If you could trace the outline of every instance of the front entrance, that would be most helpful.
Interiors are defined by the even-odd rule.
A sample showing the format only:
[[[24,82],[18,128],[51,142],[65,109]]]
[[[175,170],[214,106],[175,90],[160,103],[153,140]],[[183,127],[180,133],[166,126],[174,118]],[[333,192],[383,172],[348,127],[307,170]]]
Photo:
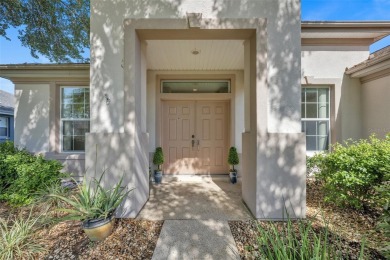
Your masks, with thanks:
[[[228,101],[163,101],[162,122],[162,144],[165,156],[164,171],[165,174],[216,174],[227,173],[229,169],[227,162],[227,155],[229,144],[230,131],[229,130],[230,106]]]

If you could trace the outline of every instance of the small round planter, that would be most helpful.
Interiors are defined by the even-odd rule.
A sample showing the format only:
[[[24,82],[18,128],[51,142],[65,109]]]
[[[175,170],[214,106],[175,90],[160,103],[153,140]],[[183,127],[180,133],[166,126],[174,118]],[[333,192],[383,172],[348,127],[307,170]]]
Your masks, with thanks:
[[[233,184],[237,183],[237,172],[235,171],[231,171],[229,172],[230,182]]]
[[[154,179],[156,184],[160,184],[162,180],[162,171],[155,171],[154,174]]]
[[[103,240],[111,234],[114,227],[115,219],[114,213],[108,217],[100,219],[95,219],[87,220],[82,223],[82,226],[84,231],[91,241],[101,241]]]

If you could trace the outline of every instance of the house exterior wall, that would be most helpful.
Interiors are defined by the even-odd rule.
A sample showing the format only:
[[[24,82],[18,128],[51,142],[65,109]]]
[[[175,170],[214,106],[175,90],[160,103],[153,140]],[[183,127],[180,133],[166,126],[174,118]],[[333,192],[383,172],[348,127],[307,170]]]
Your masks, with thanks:
[[[142,95],[141,89],[145,67],[143,63],[142,42],[135,30],[140,28],[145,29],[189,29],[185,13],[202,13],[201,28],[227,29],[255,28],[257,32],[250,44],[250,70],[243,73],[250,75],[244,84],[251,93],[245,103],[251,105],[247,109],[244,136],[250,139],[243,151],[254,156],[255,160],[249,168],[243,169],[243,179],[254,175],[255,197],[243,196],[251,210],[258,218],[277,219],[283,218],[286,205],[292,205],[297,217],[305,217],[305,181],[304,156],[296,153],[304,144],[300,123],[300,2],[295,0],[261,1],[252,0],[244,2],[229,0],[217,2],[203,0],[199,1],[168,2],[152,1],[143,2],[125,1],[100,1],[96,0],[91,2],[91,132],[87,137],[86,165],[93,176],[95,147],[116,148],[117,139],[128,140],[128,151],[117,149],[99,162],[100,166],[108,165],[113,169],[129,172],[124,182],[134,185],[140,193],[140,199],[132,199],[126,202],[125,216],[133,217],[146,201],[148,186],[145,180],[148,165],[147,158],[150,147],[147,138],[151,134],[142,125],[142,104],[146,102],[146,96]],[[110,105],[106,105],[102,100],[106,94],[111,100]],[[291,159],[284,158],[282,154],[292,155]],[[264,179],[268,179],[270,185],[264,186]],[[243,181],[243,193],[251,186],[246,187]],[[127,160],[114,160],[119,157]],[[107,185],[116,180],[112,178]],[[130,182],[135,178],[139,182]]]
[[[50,83],[44,83],[38,84],[15,84],[15,144],[18,146],[23,147],[35,153],[45,153],[50,151],[49,147],[50,123],[49,115],[50,111]]]
[[[331,127],[331,133],[332,143],[352,138],[356,139],[362,137],[361,128],[362,119],[361,114],[361,104],[360,81],[357,79],[353,79],[344,74],[345,68],[351,67],[360,62],[368,57],[369,51],[367,46],[302,46],[301,58],[302,84],[307,86],[314,85],[326,85],[331,86],[331,90],[334,97],[334,103],[331,104],[334,114],[334,123]]]
[[[42,73],[39,78],[15,79],[15,132],[14,141],[16,145],[29,151],[36,154],[42,154],[48,159],[55,159],[60,161],[64,166],[63,171],[70,173],[77,178],[82,176],[85,172],[85,157],[84,153],[61,152],[60,131],[60,90],[61,86],[88,86],[89,82],[87,77],[83,77],[83,72],[80,70],[74,73],[78,76],[72,76],[72,72],[66,73],[64,70],[59,73],[71,75],[67,78],[60,76],[50,78],[46,78],[48,74]]]
[[[376,79],[362,84],[361,89],[362,119],[363,117],[362,132],[362,138],[368,138],[374,132],[378,137],[383,138],[390,132],[390,116],[389,112],[390,96],[390,90],[389,85],[390,79],[390,75]]]

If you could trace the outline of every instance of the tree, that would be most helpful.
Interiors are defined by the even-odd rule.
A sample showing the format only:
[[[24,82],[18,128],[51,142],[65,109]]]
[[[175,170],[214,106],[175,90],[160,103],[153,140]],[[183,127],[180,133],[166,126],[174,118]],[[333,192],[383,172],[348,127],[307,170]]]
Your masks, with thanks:
[[[38,53],[48,57],[50,61],[59,62],[70,62],[73,60],[80,62],[88,61],[82,56],[85,48],[89,48],[90,8],[89,0],[0,0],[0,35],[9,40],[6,30],[11,27],[18,28],[19,38],[24,46],[29,48],[33,57],[38,58]]]

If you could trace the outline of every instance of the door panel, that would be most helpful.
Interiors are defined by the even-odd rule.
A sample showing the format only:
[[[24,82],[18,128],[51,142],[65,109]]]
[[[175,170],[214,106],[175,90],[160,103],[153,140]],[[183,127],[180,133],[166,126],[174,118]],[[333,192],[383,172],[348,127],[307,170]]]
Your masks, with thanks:
[[[229,143],[229,103],[225,101],[163,101],[162,122],[162,143],[165,154],[164,172],[168,174],[205,174],[228,173],[228,167],[226,159]]]
[[[229,169],[228,170],[227,158],[229,130],[229,109],[228,102],[224,101],[196,101],[196,115],[197,139],[198,137],[200,147],[198,156],[202,163],[201,168],[204,173],[227,173]]]
[[[193,173],[196,168],[196,153],[192,145],[192,137],[195,133],[195,101],[186,102],[188,101],[164,101],[163,104],[162,136],[163,136],[162,142],[165,158],[164,169],[164,173],[170,174],[187,173]]]

